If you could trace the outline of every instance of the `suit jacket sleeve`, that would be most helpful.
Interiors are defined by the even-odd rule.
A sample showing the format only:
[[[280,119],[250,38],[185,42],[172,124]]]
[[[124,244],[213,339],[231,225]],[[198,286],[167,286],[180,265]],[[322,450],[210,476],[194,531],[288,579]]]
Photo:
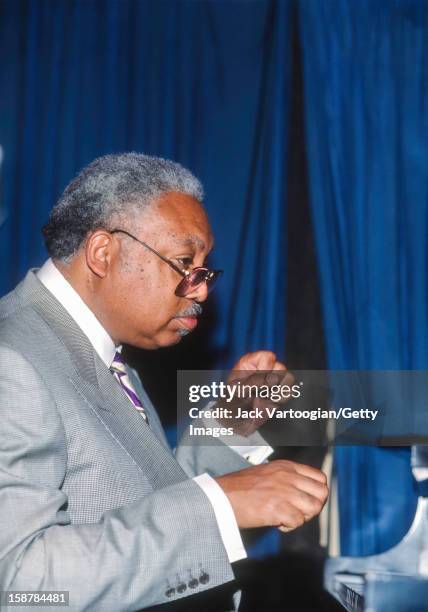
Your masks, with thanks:
[[[213,477],[247,468],[252,465],[242,456],[218,439],[208,439],[206,446],[195,443],[186,431],[180,440],[175,451],[176,457],[182,467],[188,475],[192,477],[206,472]]]
[[[210,503],[198,485],[189,479],[156,491],[124,507],[105,512],[99,522],[90,524],[72,524],[67,511],[67,495],[61,490],[67,467],[67,445],[64,429],[54,401],[44,383],[35,370],[20,354],[4,346],[0,347],[0,590],[69,590],[71,610],[124,610],[135,610],[181,597],[189,593],[189,586],[183,594],[176,590],[170,599],[165,595],[169,587],[175,587],[178,580],[188,584],[191,578],[198,578],[203,570],[209,577],[209,581],[194,588],[194,593],[234,579],[219,533],[215,516]]]
[[[254,449],[261,450],[260,457],[260,462],[266,459],[273,451],[258,431],[245,438],[241,436],[232,436],[224,439],[207,437],[205,445],[200,443],[201,438],[192,438],[187,427],[181,437],[175,451],[176,457],[182,467],[189,476],[195,476],[205,472],[214,477],[235,471],[241,470],[255,464],[244,457],[245,451],[240,453],[240,449],[253,447],[253,456]],[[200,421],[195,420],[196,425],[200,425]]]

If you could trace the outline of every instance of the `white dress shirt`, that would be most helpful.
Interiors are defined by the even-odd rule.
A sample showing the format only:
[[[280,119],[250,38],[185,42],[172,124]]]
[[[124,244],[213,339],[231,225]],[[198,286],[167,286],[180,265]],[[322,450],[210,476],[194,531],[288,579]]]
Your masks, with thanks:
[[[37,277],[61,304],[88,338],[96,352],[109,369],[112,364],[116,350],[120,351],[121,347],[116,347],[113,341],[101,324],[79,295],[55,266],[49,258],[37,273]],[[237,561],[246,557],[246,553],[232,507],[226,495],[216,481],[205,473],[193,479],[201,488],[207,496],[213,508],[224,545],[230,562]],[[251,438],[252,445],[238,445],[230,447],[245,458],[249,463],[256,464],[263,462],[274,450],[269,446],[263,445],[263,439],[257,431],[250,437],[243,440],[246,441]]]

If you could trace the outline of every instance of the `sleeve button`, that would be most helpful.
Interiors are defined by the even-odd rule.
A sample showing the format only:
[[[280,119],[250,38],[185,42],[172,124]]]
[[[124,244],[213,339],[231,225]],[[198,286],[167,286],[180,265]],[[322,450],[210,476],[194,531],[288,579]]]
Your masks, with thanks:
[[[182,593],[187,590],[187,585],[183,582],[182,582],[177,585],[177,589],[176,589],[178,593]]]
[[[199,583],[199,580],[196,578],[192,578],[188,583],[189,588],[193,589],[197,587]]]
[[[209,574],[205,572],[202,572],[199,578],[199,582],[202,584],[206,584],[209,582],[210,578]]]
[[[175,592],[175,588],[171,587],[165,591],[165,596],[169,598],[173,596]]]

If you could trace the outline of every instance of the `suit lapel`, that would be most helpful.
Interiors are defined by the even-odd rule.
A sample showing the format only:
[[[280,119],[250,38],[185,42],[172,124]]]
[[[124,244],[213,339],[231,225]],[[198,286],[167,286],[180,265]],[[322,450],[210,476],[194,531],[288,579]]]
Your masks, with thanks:
[[[160,420],[158,414],[146,392],[137,373],[131,367],[127,366],[128,375],[130,380],[143,404],[149,418],[150,429],[153,431],[166,448],[170,449],[170,446],[168,442]]]
[[[67,360],[63,360],[67,375],[77,390],[90,404],[96,411],[99,418],[120,445],[132,458],[149,479],[155,489],[164,487],[186,479],[187,477],[170,450],[154,433],[133,406],[105,364],[96,353],[88,339],[74,320],[57,300],[40,282],[31,271],[23,283],[21,293],[24,298],[27,288],[32,306],[43,319],[62,344],[64,355],[68,356],[70,361],[67,368]]]
[[[101,360],[95,356],[98,379],[98,386],[101,391],[104,403],[108,408],[109,413],[106,418],[112,431],[124,442],[127,449],[132,449],[131,454],[138,463],[144,464],[145,471],[149,471],[151,480],[156,482],[159,486],[165,486],[186,478],[185,474],[177,462],[170,449],[165,446],[133,406],[119,385]]]

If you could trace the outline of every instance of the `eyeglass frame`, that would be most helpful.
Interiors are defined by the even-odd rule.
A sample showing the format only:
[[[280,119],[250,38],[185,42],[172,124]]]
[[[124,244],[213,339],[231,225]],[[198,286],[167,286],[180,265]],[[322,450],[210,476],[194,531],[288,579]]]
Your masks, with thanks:
[[[176,265],[169,259],[164,256],[144,241],[138,238],[126,230],[120,228],[116,228],[112,230],[108,230],[110,234],[121,233],[126,235],[144,246],[168,265],[185,279],[189,277],[193,272],[200,270],[206,270],[206,275],[204,279],[200,284],[204,282],[209,286],[209,281],[218,278],[224,271],[220,269],[209,269],[203,266],[201,267],[195,267],[191,270],[185,270]],[[181,282],[177,286],[175,293],[176,293]],[[179,297],[185,297],[184,295]],[[198,284],[195,288],[199,286]]]

